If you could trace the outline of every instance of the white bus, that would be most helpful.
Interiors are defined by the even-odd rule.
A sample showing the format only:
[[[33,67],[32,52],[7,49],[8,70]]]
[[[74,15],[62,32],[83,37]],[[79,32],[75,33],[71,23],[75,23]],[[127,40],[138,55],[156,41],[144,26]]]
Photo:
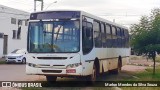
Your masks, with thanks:
[[[48,82],[49,81],[55,81],[59,77],[87,77],[87,79],[92,81],[96,81],[99,74],[112,70],[118,73],[122,66],[126,64],[126,63],[129,58],[130,53],[129,42],[129,36],[127,28],[117,24],[101,18],[82,11],[66,10],[55,10],[53,11],[46,11],[31,13],[29,22],[28,33],[28,39],[27,48],[28,54],[26,68],[26,73],[32,75],[45,75]]]

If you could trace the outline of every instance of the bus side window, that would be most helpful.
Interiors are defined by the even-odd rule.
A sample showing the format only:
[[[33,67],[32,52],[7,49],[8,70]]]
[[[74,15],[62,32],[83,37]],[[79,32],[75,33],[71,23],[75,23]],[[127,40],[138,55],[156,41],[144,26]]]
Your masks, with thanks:
[[[125,40],[124,29],[121,29],[122,42],[122,47],[125,47]]]
[[[128,30],[124,30],[125,40],[125,47],[128,48],[129,46],[129,35]]]
[[[106,44],[108,48],[111,48],[112,46],[112,39],[111,26],[107,24],[106,25]]]
[[[94,21],[93,24],[94,37],[95,47],[102,47],[101,33],[100,28],[100,23],[96,21]]]
[[[122,47],[122,40],[121,33],[121,29],[119,28],[117,28],[117,44],[119,48]]]
[[[83,50],[83,54],[87,54],[92,50],[93,46],[93,27],[92,23],[84,21],[83,20],[82,29],[82,44]]]
[[[112,47],[116,48],[117,46],[117,31],[115,26],[112,26],[112,43],[113,43]]]
[[[106,45],[106,35],[105,24],[103,23],[101,23],[101,31],[102,41],[102,45],[105,49]]]

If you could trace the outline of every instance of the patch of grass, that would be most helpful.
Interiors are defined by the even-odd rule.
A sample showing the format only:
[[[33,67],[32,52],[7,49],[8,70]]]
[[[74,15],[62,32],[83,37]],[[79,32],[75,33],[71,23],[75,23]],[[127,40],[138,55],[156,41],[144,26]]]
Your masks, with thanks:
[[[6,62],[4,61],[0,61],[0,64],[6,64]]]
[[[160,56],[157,56],[156,58],[156,62],[160,62]]]
[[[5,59],[6,58],[0,58],[0,64],[6,64]]]
[[[124,79],[125,82],[125,80],[128,81],[160,81],[160,66],[157,66],[156,68],[156,72],[154,76],[153,73],[153,68],[147,68],[146,71],[141,72],[137,72],[131,73],[129,74],[133,75],[133,78],[128,79]],[[119,87],[123,90],[160,90],[160,87]]]
[[[146,71],[140,72],[135,73],[137,72],[133,73],[132,74],[133,78],[127,79],[127,81],[160,81],[160,66],[158,66],[157,68],[156,66],[156,71],[154,76],[153,73],[153,68],[147,68]],[[136,78],[135,79],[135,77],[136,77]]]
[[[147,61],[147,57],[145,56],[140,56],[132,55],[131,57],[130,55],[130,60],[141,60],[146,59]]]
[[[144,57],[140,56],[132,55],[131,57],[130,55],[130,60],[139,60],[143,58]]]
[[[130,60],[142,60],[146,59],[147,61],[147,56],[138,56],[132,55],[131,57],[130,55]],[[156,62],[160,62],[160,56],[156,56]],[[148,60],[152,60],[153,62],[152,58],[148,58]]]

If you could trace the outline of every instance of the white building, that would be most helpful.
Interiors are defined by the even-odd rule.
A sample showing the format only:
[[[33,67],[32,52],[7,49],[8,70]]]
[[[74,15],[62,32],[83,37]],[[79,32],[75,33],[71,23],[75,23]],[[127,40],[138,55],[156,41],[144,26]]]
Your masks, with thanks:
[[[17,49],[26,48],[27,38],[27,28],[28,28],[27,26],[28,24],[27,19],[29,18],[29,14],[30,13],[19,10],[11,8],[1,5],[0,6],[0,58],[4,55],[11,52],[15,49]]]

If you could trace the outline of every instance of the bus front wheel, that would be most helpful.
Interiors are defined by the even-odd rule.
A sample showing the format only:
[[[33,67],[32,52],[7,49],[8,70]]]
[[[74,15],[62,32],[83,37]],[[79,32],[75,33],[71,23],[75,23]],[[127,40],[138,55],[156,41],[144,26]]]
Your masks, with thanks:
[[[98,73],[96,65],[95,64],[93,65],[92,74],[87,77],[87,81],[91,81],[89,82],[93,83],[96,81],[97,81],[97,77]]]
[[[57,77],[55,76],[46,76],[46,80],[49,82],[54,81],[56,81]]]
[[[97,77],[97,70],[95,65],[94,63],[92,71],[92,75],[90,76],[91,80],[92,81],[94,81],[92,82],[96,81]]]

